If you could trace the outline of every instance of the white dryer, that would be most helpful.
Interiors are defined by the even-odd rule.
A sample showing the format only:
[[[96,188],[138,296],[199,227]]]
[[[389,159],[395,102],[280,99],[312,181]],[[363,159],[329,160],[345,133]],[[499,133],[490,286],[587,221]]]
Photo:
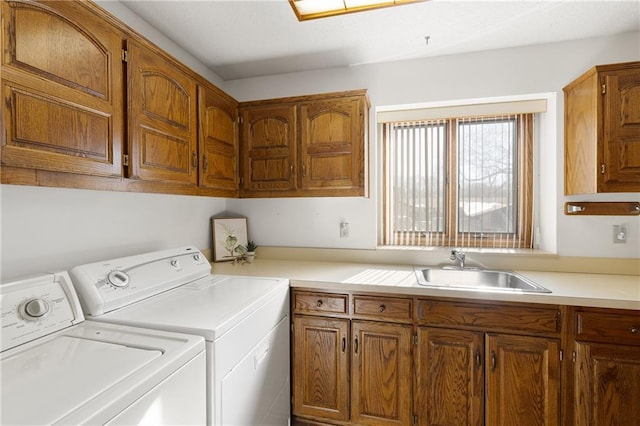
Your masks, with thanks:
[[[203,337],[85,321],[78,299],[67,272],[39,275],[4,283],[0,287],[2,331],[0,361],[0,424],[14,425],[89,424],[143,424],[154,425],[177,424],[203,424],[206,417],[205,348]]]
[[[78,266],[70,271],[88,319],[116,324],[122,324],[199,335],[205,337],[207,352],[207,420],[209,424],[229,426],[287,425],[290,420],[289,284],[287,279],[211,275],[211,265],[194,246],[149,253]]]

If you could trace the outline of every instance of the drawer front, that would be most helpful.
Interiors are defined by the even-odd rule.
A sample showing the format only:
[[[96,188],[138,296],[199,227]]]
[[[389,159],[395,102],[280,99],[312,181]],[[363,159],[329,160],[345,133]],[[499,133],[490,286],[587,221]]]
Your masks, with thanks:
[[[338,314],[348,314],[348,300],[349,296],[345,294],[317,293],[306,292],[294,292],[294,312],[299,313],[315,313]]]
[[[496,305],[430,301],[420,300],[418,304],[418,320],[420,324],[429,325],[456,326],[462,326],[489,331],[493,329],[498,330],[510,330],[535,333],[560,333],[560,310],[555,308],[539,308],[526,306],[520,307]]]
[[[627,344],[640,345],[640,315],[634,315],[594,312],[586,312],[578,311],[576,314],[576,339]]]
[[[353,299],[354,311],[354,316],[361,317],[366,317],[376,319],[397,320],[395,321],[412,322],[412,299],[397,298],[370,296],[360,296],[356,295]]]

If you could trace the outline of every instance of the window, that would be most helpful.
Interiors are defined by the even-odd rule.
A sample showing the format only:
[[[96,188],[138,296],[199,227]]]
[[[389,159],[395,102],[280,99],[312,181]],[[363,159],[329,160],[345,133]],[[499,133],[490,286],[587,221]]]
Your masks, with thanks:
[[[509,115],[389,122],[383,124],[384,164],[384,221],[383,244],[406,246],[441,246],[511,248],[532,248],[533,114],[513,114]]]

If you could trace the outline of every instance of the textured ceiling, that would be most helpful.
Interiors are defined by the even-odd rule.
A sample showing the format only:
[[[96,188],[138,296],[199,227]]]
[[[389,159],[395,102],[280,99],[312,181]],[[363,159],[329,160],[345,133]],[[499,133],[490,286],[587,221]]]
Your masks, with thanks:
[[[123,4],[201,61],[225,80],[340,66],[348,66],[468,52],[594,37],[640,30],[640,0],[614,1],[546,1],[470,1],[438,0],[302,22],[298,22],[287,0],[270,0],[130,1],[120,0]]]

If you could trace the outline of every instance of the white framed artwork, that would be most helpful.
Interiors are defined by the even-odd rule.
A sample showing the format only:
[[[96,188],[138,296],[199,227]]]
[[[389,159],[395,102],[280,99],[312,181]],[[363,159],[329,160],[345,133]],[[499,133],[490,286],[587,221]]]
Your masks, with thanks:
[[[213,257],[215,262],[226,261],[233,261],[237,256],[246,252],[247,238],[247,218],[212,218],[213,242]]]

